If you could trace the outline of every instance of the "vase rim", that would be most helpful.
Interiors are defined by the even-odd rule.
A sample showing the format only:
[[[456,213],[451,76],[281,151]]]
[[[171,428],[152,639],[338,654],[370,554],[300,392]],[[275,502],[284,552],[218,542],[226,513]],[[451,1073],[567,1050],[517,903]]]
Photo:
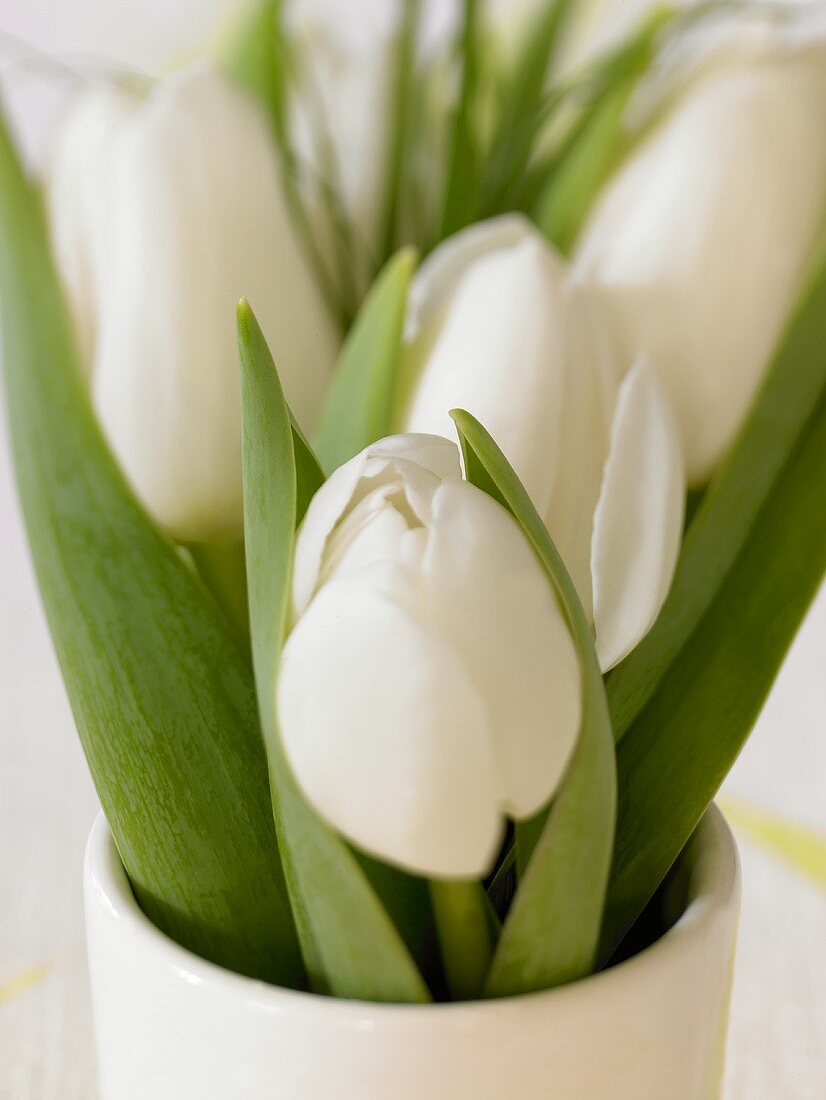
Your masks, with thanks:
[[[87,843],[84,867],[87,902],[99,905],[141,944],[156,963],[186,983],[219,990],[225,995],[241,998],[246,1005],[260,1011],[330,1013],[362,1026],[390,1022],[394,1017],[406,1021],[451,1017],[452,1023],[461,1023],[462,1014],[475,1019],[480,1012],[502,1013],[533,1003],[597,993],[608,982],[627,981],[661,965],[671,953],[691,948],[693,943],[701,943],[718,917],[738,904],[740,875],[739,857],[732,831],[719,808],[712,803],[680,858],[688,861],[688,898],[684,910],[669,930],[643,950],[606,969],[564,986],[501,998],[471,1001],[421,1004],[382,1003],[332,997],[270,984],[226,969],[199,956],[168,937],[139,909],[102,810],[97,816]]]

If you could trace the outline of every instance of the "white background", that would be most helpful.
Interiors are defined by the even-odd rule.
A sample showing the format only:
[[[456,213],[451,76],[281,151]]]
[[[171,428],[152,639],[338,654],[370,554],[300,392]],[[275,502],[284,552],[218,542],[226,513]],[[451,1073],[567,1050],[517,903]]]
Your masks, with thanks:
[[[81,896],[81,863],[84,842],[96,805],[43,621],[17,511],[4,425],[0,432],[0,1100],[95,1100],[90,1012],[85,974]],[[727,788],[741,801],[730,808],[740,812],[745,891],[735,988],[726,1100],[821,1100],[826,1094],[826,674],[826,597],[822,594]],[[45,123],[66,88],[61,72],[113,62],[153,73],[169,58],[183,58],[212,36],[232,6],[225,0],[133,0],[0,0],[0,87],[30,152],[41,148]],[[757,806],[817,830],[808,839],[820,854],[822,873],[806,875],[788,859],[757,844],[743,812]],[[38,50],[53,60],[35,62]]]

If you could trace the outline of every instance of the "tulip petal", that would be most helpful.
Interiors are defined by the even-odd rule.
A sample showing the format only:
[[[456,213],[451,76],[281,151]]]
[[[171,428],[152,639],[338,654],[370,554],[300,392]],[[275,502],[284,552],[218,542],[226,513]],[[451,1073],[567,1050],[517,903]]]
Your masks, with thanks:
[[[577,740],[581,715],[581,679],[574,644],[548,577],[513,517],[487,494],[465,482],[445,482],[435,494],[429,536],[421,568],[427,598],[426,619],[461,656],[468,675],[485,704],[499,768],[498,782],[502,811],[518,818],[530,816],[547,803],[560,781]]]
[[[594,520],[592,567],[596,645],[603,671],[612,667],[628,654],[652,626],[670,588],[681,540],[685,499],[685,479],[682,452],[676,420],[659,381],[647,367],[638,362],[620,386],[612,429],[610,449]]]
[[[701,486],[708,480],[744,418],[787,319],[822,226],[826,192],[826,145],[823,120],[826,109],[826,66],[822,45],[818,64],[768,59],[750,65],[723,55],[700,73],[607,186],[582,235],[575,267],[600,288],[613,314],[617,336],[630,360],[643,351],[666,386],[680,424],[690,485]]]
[[[566,266],[536,231],[526,231],[520,218],[509,218],[461,233],[448,248],[454,255],[441,261],[442,268],[424,280],[431,288],[459,278],[450,292],[442,285],[442,313],[423,328],[407,349],[406,388],[413,386],[401,419],[407,431],[429,431],[453,437],[456,433],[448,412],[455,407],[465,408],[483,422],[507,456],[540,511],[545,512],[554,481],[568,335]],[[425,314],[430,310],[426,294],[421,304]]]
[[[461,476],[461,466],[458,446],[450,439],[442,436],[425,433],[407,433],[387,437],[370,446],[365,453],[372,457],[409,460],[431,472],[441,479]]]
[[[337,348],[338,335],[316,287],[290,219],[274,146],[262,110],[209,66],[199,66],[158,84],[118,133],[111,150],[107,220],[96,276],[100,293],[92,395],[102,424],[129,480],[157,520],[181,541],[213,541],[240,533],[242,522],[240,403],[233,312],[242,293],[251,299],[270,338],[289,402],[301,427],[311,428]]]
[[[105,210],[109,195],[110,145],[140,102],[136,96],[113,84],[103,83],[94,85],[70,105],[57,131],[46,178],[46,196],[56,262],[70,304],[84,368],[91,373],[95,342],[97,303],[100,292],[97,277]]]
[[[509,214],[476,224],[449,238],[421,265],[410,291],[405,337],[409,343],[446,309],[463,276],[475,261],[493,252],[509,249],[536,235],[536,230],[526,218],[518,214]]]
[[[397,561],[401,559],[403,538],[410,533],[410,526],[406,516],[394,507],[389,498],[400,491],[400,484],[389,483],[375,490],[347,514],[329,538],[318,583],[323,586],[334,575],[341,577],[359,571],[368,566],[383,561]]]
[[[611,343],[603,314],[593,296],[584,286],[574,286],[571,298],[571,343],[565,375],[564,411],[559,430],[559,454],[556,479],[545,519],[546,525],[573,581],[587,617],[593,620],[593,599],[591,573],[591,549],[595,511],[599,498],[620,378],[620,366]]]
[[[479,877],[489,870],[502,834],[495,759],[484,704],[453,649],[399,605],[400,578],[392,575],[386,582],[394,593],[391,600],[373,585],[352,579],[334,580],[320,591],[289,637],[282,656],[278,700],[280,723],[285,749],[300,787],[319,814],[361,849],[413,872],[433,877]]]
[[[310,503],[299,533],[296,551],[293,586],[293,616],[298,617],[308,605],[316,588],[329,538],[356,496],[360,480],[371,478],[363,493],[378,489],[380,480],[394,477],[394,462],[401,462],[409,466],[416,466],[438,478],[461,478],[458,447],[453,443],[440,437],[423,435],[397,435],[378,441],[334,471]],[[422,479],[418,479],[422,491],[413,505],[423,509],[424,501],[420,498],[426,494],[428,499],[436,485],[431,480],[429,493],[421,485]]]

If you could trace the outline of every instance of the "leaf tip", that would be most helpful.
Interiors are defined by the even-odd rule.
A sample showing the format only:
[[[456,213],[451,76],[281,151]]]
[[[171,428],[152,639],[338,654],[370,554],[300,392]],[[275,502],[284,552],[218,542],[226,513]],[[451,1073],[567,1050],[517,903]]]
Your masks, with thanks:
[[[250,321],[254,314],[248,300],[242,296],[237,302],[236,311],[236,319],[239,332],[243,329],[245,330],[249,328]]]
[[[462,434],[466,434],[467,429],[479,423],[474,416],[465,409],[457,407],[449,410],[449,416]]]
[[[398,250],[396,254],[395,261],[399,268],[404,269],[407,274],[411,277],[418,264],[420,257],[419,251],[414,245],[407,245]]]
[[[268,349],[266,342],[254,311],[247,298],[240,298],[236,307],[236,321],[238,342],[243,364],[246,355],[250,354],[253,348],[263,347]]]

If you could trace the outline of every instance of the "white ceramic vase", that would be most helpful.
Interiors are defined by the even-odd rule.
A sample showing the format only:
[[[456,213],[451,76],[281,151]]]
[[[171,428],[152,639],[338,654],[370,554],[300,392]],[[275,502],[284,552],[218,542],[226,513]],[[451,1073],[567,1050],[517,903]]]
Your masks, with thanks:
[[[85,873],[88,946],[99,1059],[101,1100],[702,1100],[719,1097],[739,896],[739,868],[734,840],[720,812],[710,810],[683,858],[681,875],[687,886],[687,906],[671,930],[635,957],[593,977],[556,990],[498,1001],[425,1007],[380,1005],[336,1000],[280,989],[227,972],[187,952],[159,932],[137,907],[103,817],[96,822],[89,841]]]

